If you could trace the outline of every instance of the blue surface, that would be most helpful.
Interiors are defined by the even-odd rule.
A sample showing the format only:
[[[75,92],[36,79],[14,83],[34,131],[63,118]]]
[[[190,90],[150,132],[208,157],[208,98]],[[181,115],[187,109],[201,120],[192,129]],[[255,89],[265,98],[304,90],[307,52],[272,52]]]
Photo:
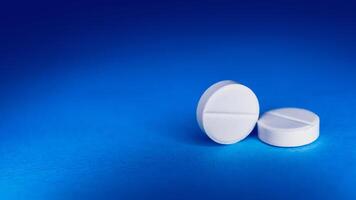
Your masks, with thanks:
[[[356,7],[352,1],[312,1],[196,2],[132,2],[97,2],[77,1],[64,3],[26,1],[26,2],[1,3],[0,10],[0,133],[0,199],[248,199],[356,199],[356,136],[355,132],[356,108]],[[314,143],[300,148],[276,148],[258,141],[255,130],[246,140],[234,145],[224,146],[213,143],[199,130],[195,117],[196,106],[202,92],[213,83],[225,79],[235,80],[252,88],[258,96],[262,113],[270,109],[288,106],[310,109],[321,117],[321,137]]]

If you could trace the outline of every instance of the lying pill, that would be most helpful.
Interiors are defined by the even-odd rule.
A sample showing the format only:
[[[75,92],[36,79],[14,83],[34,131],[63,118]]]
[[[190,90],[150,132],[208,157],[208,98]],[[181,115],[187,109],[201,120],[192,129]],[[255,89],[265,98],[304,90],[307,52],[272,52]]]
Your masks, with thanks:
[[[226,81],[222,81],[215,84],[208,88],[201,97],[199,101],[196,114],[198,123],[202,131],[206,133],[209,138],[218,143],[223,144],[232,144],[238,142],[246,137],[253,129],[258,119],[259,113],[259,103],[257,98],[251,89],[241,84],[239,84],[233,81],[228,80]]]
[[[283,108],[279,109],[273,110],[267,112],[259,119],[258,124],[258,136],[260,140],[266,143],[274,146],[285,147],[293,147],[305,145],[314,142],[319,136],[319,127],[320,121],[318,116],[312,112],[304,109],[292,108]]]

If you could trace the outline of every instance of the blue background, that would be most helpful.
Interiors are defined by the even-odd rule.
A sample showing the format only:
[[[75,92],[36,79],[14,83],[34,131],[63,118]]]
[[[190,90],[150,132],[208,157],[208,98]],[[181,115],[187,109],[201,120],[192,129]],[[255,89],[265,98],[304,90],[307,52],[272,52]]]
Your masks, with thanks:
[[[97,1],[48,1],[0,2],[0,199],[234,199],[356,199],[356,136],[354,127],[356,118],[356,7],[354,1],[231,1]],[[226,146],[214,144],[199,130],[195,117],[196,106],[202,92],[213,83],[230,78],[242,83],[254,90],[260,101],[261,113],[274,108],[289,106],[307,108],[321,117],[321,136],[315,143],[300,148],[276,148],[258,141],[255,130],[245,141],[232,145]]]

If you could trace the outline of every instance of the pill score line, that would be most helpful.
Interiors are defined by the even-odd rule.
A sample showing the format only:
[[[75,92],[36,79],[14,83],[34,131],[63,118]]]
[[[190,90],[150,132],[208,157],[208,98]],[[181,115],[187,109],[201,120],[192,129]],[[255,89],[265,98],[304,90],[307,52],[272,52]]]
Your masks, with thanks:
[[[249,117],[251,116],[255,117],[257,113],[251,113],[235,112],[227,112],[211,111],[206,111],[205,114],[209,114],[222,115],[234,115],[245,116]]]
[[[313,124],[313,123],[300,119],[293,117],[282,114],[281,114],[274,112],[269,112],[269,114],[277,117],[285,119],[296,122],[301,123],[305,125],[307,125],[312,126]]]

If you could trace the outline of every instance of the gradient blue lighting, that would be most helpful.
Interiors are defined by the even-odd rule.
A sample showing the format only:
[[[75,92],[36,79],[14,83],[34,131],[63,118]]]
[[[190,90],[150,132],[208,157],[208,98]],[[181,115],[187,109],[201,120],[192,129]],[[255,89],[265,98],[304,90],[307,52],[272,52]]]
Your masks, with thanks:
[[[250,2],[228,1],[156,1],[152,2],[134,1],[82,1],[66,2],[7,2],[0,6],[0,110],[0,199],[213,199],[356,199],[356,156],[354,122],[356,118],[356,6],[352,1],[254,1]],[[300,148],[277,148],[259,142],[255,130],[246,140],[234,145],[224,146],[213,143],[199,130],[195,117],[195,109],[201,93],[212,83],[226,79],[236,80],[252,88],[259,99],[262,113],[270,109],[288,106],[310,109],[321,117],[321,137],[314,143]]]

